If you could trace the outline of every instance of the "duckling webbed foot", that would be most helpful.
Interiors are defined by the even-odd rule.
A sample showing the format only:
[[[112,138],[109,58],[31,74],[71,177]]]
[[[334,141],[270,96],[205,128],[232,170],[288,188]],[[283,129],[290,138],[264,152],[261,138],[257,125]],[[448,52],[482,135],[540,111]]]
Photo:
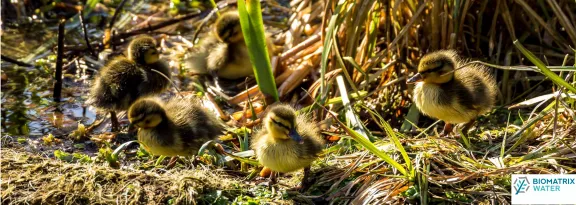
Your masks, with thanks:
[[[475,119],[474,119],[469,122],[463,125],[462,129],[462,133],[465,134],[467,134],[470,129],[474,125],[475,121]]]
[[[270,173],[269,180],[267,184],[268,188],[271,190],[273,190],[273,187],[276,183],[277,185],[277,172],[271,171]]]
[[[297,191],[302,193],[303,192],[310,188],[311,184],[310,179],[310,167],[305,167],[304,170],[304,175],[301,182],[294,188],[291,190]]]
[[[453,128],[452,124],[448,123],[445,123],[445,125],[442,132],[440,133],[440,137],[444,137],[451,133],[453,129]]]
[[[475,120],[471,120],[471,121],[464,124],[459,124],[455,129],[460,132],[457,133],[460,134],[468,136],[468,132],[473,126],[475,122]]]

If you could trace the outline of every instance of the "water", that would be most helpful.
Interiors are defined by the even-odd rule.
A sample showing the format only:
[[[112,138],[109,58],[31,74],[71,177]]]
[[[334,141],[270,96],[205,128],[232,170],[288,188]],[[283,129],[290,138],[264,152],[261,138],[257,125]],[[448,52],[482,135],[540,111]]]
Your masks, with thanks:
[[[2,135],[19,136],[42,136],[49,133],[62,134],[70,129],[74,129],[78,123],[89,124],[94,122],[96,116],[95,111],[83,108],[83,95],[88,85],[86,76],[81,73],[82,69],[77,69],[73,66],[69,66],[64,79],[63,98],[61,103],[54,102],[52,98],[52,74],[54,67],[54,51],[46,50],[35,56],[34,67],[25,67],[2,61],[1,107],[1,127]],[[19,60],[26,57],[51,39],[56,38],[55,31],[35,25],[29,25],[37,29],[42,29],[42,32],[30,33],[30,27],[24,26],[18,29],[4,28],[2,35],[2,55]]]

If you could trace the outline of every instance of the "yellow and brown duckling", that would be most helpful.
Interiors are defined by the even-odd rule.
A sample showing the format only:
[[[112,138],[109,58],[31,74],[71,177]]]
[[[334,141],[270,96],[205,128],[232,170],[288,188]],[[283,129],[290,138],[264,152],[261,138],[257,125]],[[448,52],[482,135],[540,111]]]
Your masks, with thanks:
[[[211,112],[205,109],[197,99],[189,98],[181,98],[175,97],[165,102],[155,97],[148,97],[137,100],[130,108],[128,112],[128,117],[132,125],[139,128],[137,136],[138,141],[153,155],[174,156],[190,156],[195,155],[203,144],[210,140],[214,140],[224,132],[224,124]]]
[[[253,138],[251,144],[251,148],[255,150],[255,154],[262,165],[273,171],[270,176],[272,183],[276,183],[276,172],[286,173],[295,171],[304,168],[304,177],[302,180],[302,189],[306,184],[306,180],[309,174],[311,163],[318,158],[324,146],[324,141],[317,127],[305,116],[296,114],[295,110],[291,106],[281,104],[272,106],[268,112],[263,122],[263,129],[256,133]]]
[[[413,93],[413,101],[422,113],[428,116],[442,120],[446,123],[442,135],[448,134],[452,129],[451,124],[458,124],[465,123],[462,131],[465,134],[479,115],[482,115],[490,111],[495,103],[497,94],[497,86],[494,78],[490,73],[488,69],[483,66],[473,64],[465,65],[465,61],[460,60],[457,53],[452,50],[443,50],[426,54],[420,61],[417,74],[408,80],[408,83],[416,83]]]
[[[169,81],[163,76],[151,69],[153,69],[170,78],[170,73],[169,68],[166,63],[159,59],[159,53],[156,46],[156,42],[152,37],[143,35],[135,38],[129,45],[127,51],[127,57],[120,56],[113,59],[106,64],[100,71],[99,75],[95,80],[91,88],[89,96],[86,104],[93,105],[94,107],[110,111],[113,131],[119,130],[119,124],[115,112],[127,110],[131,104],[140,97],[159,93],[165,90],[169,86]]]
[[[195,49],[190,57],[186,62],[186,67],[201,73],[204,69],[216,79],[237,80],[253,75],[252,63],[251,63],[241,27],[239,15],[237,11],[230,11],[222,14],[217,20],[214,26],[214,29],[211,34],[203,38],[199,46]],[[273,53],[273,44],[271,39],[267,36],[267,47],[270,58]]]

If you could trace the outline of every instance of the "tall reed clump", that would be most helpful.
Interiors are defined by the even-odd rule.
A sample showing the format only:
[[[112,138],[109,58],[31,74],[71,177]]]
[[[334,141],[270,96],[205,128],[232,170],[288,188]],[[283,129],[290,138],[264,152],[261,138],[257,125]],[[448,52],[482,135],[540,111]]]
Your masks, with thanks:
[[[250,60],[252,63],[256,80],[261,92],[265,95],[266,99],[273,99],[275,101],[279,101],[278,93],[268,53],[273,51],[268,51],[266,45],[266,39],[264,31],[264,27],[262,17],[262,10],[260,5],[260,1],[240,0],[238,2],[238,8],[242,30],[249,52]],[[268,101],[270,104],[270,100],[266,100]]]
[[[321,105],[304,109],[315,112],[319,119],[335,118],[343,122],[354,112],[362,126],[337,123],[340,133],[345,133],[345,139],[353,139],[358,143],[338,144],[338,148],[330,148],[328,152],[359,152],[356,158],[335,161],[343,164],[345,171],[326,174],[326,179],[341,178],[324,193],[330,193],[328,198],[353,203],[373,204],[418,201],[422,204],[446,202],[459,203],[480,203],[492,200],[509,202],[507,176],[519,172],[519,167],[531,166],[553,173],[574,172],[574,168],[554,169],[555,164],[571,167],[575,164],[563,159],[547,165],[536,165],[543,160],[574,154],[574,98],[575,87],[574,66],[566,66],[575,61],[576,35],[576,3],[566,1],[487,0],[475,1],[450,1],[444,0],[422,1],[378,1],[374,0],[356,1],[332,0],[321,2],[294,0],[290,3],[298,10],[289,20],[290,27],[286,44],[295,47],[307,45],[297,56],[302,59],[287,62],[306,62],[305,56],[318,55],[320,59],[311,66],[319,77],[307,90],[306,95],[299,102],[310,102]],[[431,131],[436,124],[433,120],[418,115],[418,110],[411,107],[411,88],[403,82],[415,72],[421,56],[429,52],[441,49],[455,49],[462,56],[497,66],[492,71],[499,84],[498,107],[488,116],[481,117],[469,141],[439,138]],[[351,104],[333,103],[342,96],[352,96],[364,92],[368,94],[351,99]],[[348,90],[343,92],[334,81],[341,75]],[[320,22],[322,26],[315,31],[312,22]],[[511,104],[525,109],[506,110]],[[307,42],[316,35],[322,36],[314,43]],[[480,191],[490,192],[495,194],[472,194]],[[404,133],[391,129],[401,126]],[[344,184],[346,177],[355,179]],[[327,110],[316,108],[321,106],[328,106]],[[374,138],[370,141],[362,132]],[[487,183],[496,188],[487,189]]]

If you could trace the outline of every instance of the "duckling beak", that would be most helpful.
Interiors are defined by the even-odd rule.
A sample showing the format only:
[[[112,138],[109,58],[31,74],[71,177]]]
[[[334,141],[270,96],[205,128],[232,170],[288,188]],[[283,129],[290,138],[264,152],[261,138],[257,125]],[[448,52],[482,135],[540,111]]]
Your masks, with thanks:
[[[303,144],[304,142],[301,136],[297,133],[296,129],[291,129],[293,130],[290,130],[289,134],[288,134],[291,139],[292,137],[292,139],[300,144]]]
[[[138,128],[135,124],[131,123],[130,123],[128,127],[128,133],[133,133],[137,131],[138,129]]]
[[[423,76],[419,73],[416,74],[410,78],[408,79],[406,83],[409,84],[411,84],[422,81],[423,80]]]

